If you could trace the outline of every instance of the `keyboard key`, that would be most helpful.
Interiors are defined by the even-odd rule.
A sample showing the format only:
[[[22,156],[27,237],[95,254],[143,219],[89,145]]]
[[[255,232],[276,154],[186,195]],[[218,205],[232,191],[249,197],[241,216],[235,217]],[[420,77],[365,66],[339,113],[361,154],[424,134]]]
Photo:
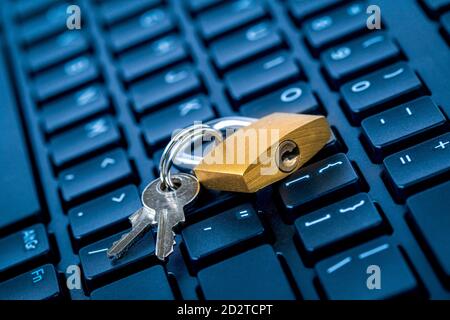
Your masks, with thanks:
[[[347,251],[337,256],[325,260],[316,265],[316,269],[320,282],[324,289],[327,298],[333,300],[375,300],[390,299],[415,294],[418,288],[418,283],[398,248],[390,242],[387,237],[383,237]],[[377,272],[381,273],[381,285],[378,290],[376,280],[371,280]]]
[[[440,177],[444,178],[450,172],[450,133],[447,133],[387,157],[384,161],[385,167],[391,182],[400,197],[403,197],[421,187],[421,185],[434,180]]]
[[[300,74],[300,70],[292,57],[288,53],[283,51],[251,63],[225,74],[224,80],[229,90],[231,97],[236,101],[240,101],[270,90],[275,89],[289,81],[299,78]]]
[[[131,86],[130,93],[134,103],[134,108],[137,113],[141,113],[152,110],[164,104],[167,104],[184,97],[201,89],[201,82],[195,70],[188,63],[174,68],[166,72],[141,81]]]
[[[101,236],[107,230],[114,229],[128,221],[129,216],[141,207],[140,196],[137,189],[133,184],[119,189],[93,200],[72,209],[68,212],[68,216],[72,234],[77,243],[85,243],[95,237]]]
[[[94,84],[70,94],[46,104],[43,108],[41,113],[42,121],[42,125],[46,133],[51,134],[68,126],[79,122],[97,114],[105,112],[108,110],[110,105],[108,97],[103,87],[99,85]]]
[[[328,252],[334,252],[345,243],[351,243],[353,246],[357,240],[374,233],[375,230],[380,228],[383,222],[381,217],[368,195],[364,193],[361,193],[345,199],[301,217],[295,221],[296,230],[302,245],[306,252],[311,255],[316,255],[324,250]]]
[[[132,179],[132,170],[124,150],[117,149],[84,162],[61,172],[58,178],[62,194],[62,197],[65,202],[72,202],[88,195],[92,197],[95,193],[109,186],[111,188],[120,183]]]
[[[162,266],[157,265],[107,285],[92,292],[91,297],[94,300],[174,300],[174,296],[170,287],[167,276]]]
[[[30,263],[36,263],[39,261],[46,260],[50,253],[50,246],[45,227],[41,224],[37,224],[0,239],[0,255],[2,258],[0,261],[0,273],[2,273],[18,267],[23,267],[23,264]]]
[[[332,45],[339,41],[343,41],[355,35],[362,33],[367,30],[366,22],[368,17],[366,13],[367,5],[361,2],[355,2],[316,17],[305,22],[304,29],[305,36],[310,46],[316,51],[323,49],[324,47]]]
[[[67,18],[67,14],[66,12],[67,8],[70,4],[62,2],[51,7],[41,14],[21,24],[19,33],[21,39],[26,45],[30,45],[37,42],[66,30],[67,30],[66,22]]]
[[[157,8],[148,11],[137,17],[115,26],[110,30],[110,38],[112,49],[116,52],[122,51],[129,48],[173,30],[175,26],[169,13],[161,8]]]
[[[414,227],[420,235],[421,241],[424,241],[428,249],[425,253],[430,253],[438,268],[439,272],[443,277],[444,281],[450,285],[450,216],[447,209],[450,208],[450,181],[440,185],[416,195],[408,199],[407,204],[410,212],[409,216],[413,223]]]
[[[113,118],[109,116],[105,116],[91,121],[85,124],[60,134],[52,138],[49,143],[49,147],[53,163],[55,166],[59,167],[75,161],[75,160],[86,157],[94,153],[119,144],[121,137],[120,133]]]
[[[84,276],[90,289],[94,288],[98,284],[102,283],[102,279],[106,281],[107,279],[112,280],[114,276],[119,277],[124,275],[124,269],[129,268],[150,258],[154,257],[155,243],[152,232],[148,232],[133,246],[128,251],[121,259],[114,261],[109,259],[106,252],[111,245],[127,232],[122,232],[80,249],[79,254]],[[121,273],[118,273],[120,269]]]
[[[264,228],[255,211],[252,206],[248,204],[244,204],[209,218],[183,228],[182,234],[186,248],[190,258],[194,262],[198,262],[206,259],[214,255],[222,255],[227,251],[233,250],[237,246],[243,246],[244,244],[262,237],[264,232]]]
[[[450,11],[442,16],[440,21],[444,34],[449,42],[450,42]]]
[[[188,218],[190,223],[194,223],[196,221],[202,220],[206,217],[211,215],[211,213],[220,212],[241,204],[246,198],[245,194],[230,192],[226,192],[203,188],[202,188],[194,204],[186,208],[185,212],[185,216]]]
[[[58,277],[52,264],[47,264],[43,266],[23,274],[4,282],[0,283],[0,300],[43,300],[52,299],[58,297],[61,293],[58,282]]]
[[[33,176],[33,173],[24,134],[18,113],[19,109],[16,103],[16,97],[13,93],[8,71],[4,63],[3,51],[0,51],[0,94],[2,103],[0,103],[0,130],[4,133],[0,137],[0,169],[1,167],[0,182],[1,189],[0,204],[1,211],[0,218],[0,230],[20,222],[28,220],[35,220],[40,214],[42,210],[36,188],[36,183]]]
[[[293,300],[295,297],[287,279],[272,248],[268,245],[263,245],[202,270],[198,274],[198,278],[201,289],[204,295],[207,300]]]
[[[261,1],[257,0],[236,0],[234,1],[230,1],[220,6],[211,9],[198,15],[197,20],[200,32],[204,39],[209,40],[253,21],[264,17],[266,13],[265,9]]]
[[[224,0],[187,0],[187,5],[191,12],[196,13],[207,8],[219,3],[223,1]]]
[[[38,1],[28,0],[19,0],[14,2],[14,11],[16,16],[21,19],[29,18],[44,11],[49,8],[49,7],[55,3],[55,0],[42,0]]]
[[[282,44],[282,40],[279,34],[273,25],[268,22],[262,22],[244,30],[236,32],[212,43],[210,48],[211,52],[211,56],[217,68],[222,71],[231,67],[244,63],[259,54],[266,53],[280,47]]]
[[[294,18],[297,23],[302,23],[306,19],[312,16],[322,12],[327,9],[329,9],[337,5],[342,3],[342,0],[288,0],[288,4],[290,12]]]
[[[282,182],[279,187],[279,191],[283,207],[287,212],[298,212],[305,207],[308,208],[315,204],[324,205],[327,198],[359,189],[359,178],[345,154],[340,153],[300,169]]]
[[[87,56],[83,56],[67,62],[63,65],[53,68],[38,75],[34,79],[35,96],[39,102],[40,101],[48,99],[91,81],[97,79],[100,75],[99,71],[96,64],[92,58]]]
[[[108,25],[113,25],[120,21],[139,13],[147,9],[157,5],[161,3],[161,0],[115,0],[111,1],[105,1],[101,3],[100,8],[100,14],[104,22]]]
[[[371,70],[379,66],[384,63],[390,62],[400,55],[400,51],[396,44],[387,37],[385,33],[377,33],[365,36],[330,49],[321,54],[321,60],[327,74],[333,85],[336,87],[344,81],[348,80],[353,77],[360,75],[369,69]]]
[[[275,112],[299,113],[302,114],[319,114],[319,104],[309,85],[303,82],[299,82],[286,87],[243,105],[240,109],[240,113],[245,116],[259,118]]]
[[[332,127],[330,139],[329,140],[321,150],[317,153],[312,160],[313,163],[316,160],[320,160],[331,156],[337,153],[347,151],[345,147],[342,142],[338,139],[335,132],[337,132],[336,128]]]
[[[421,0],[421,1],[430,14],[434,17],[435,17],[447,10],[450,9],[450,0]]]
[[[404,146],[405,142],[417,142],[417,137],[427,132],[433,131],[445,125],[446,121],[445,117],[430,97],[423,97],[397,107],[388,110],[366,119],[361,124],[363,132],[378,160],[385,154],[392,151],[394,147]]]
[[[142,119],[142,125],[144,132],[144,138],[148,146],[153,149],[160,147],[171,138],[172,134],[176,131],[191,125],[196,121],[205,122],[214,118],[214,112],[208,100],[203,96],[196,96],[179,104],[171,106],[150,114]]]
[[[27,60],[28,68],[31,72],[35,73],[49,67],[61,62],[67,59],[72,58],[88,50],[89,44],[84,34],[80,32],[67,31],[54,38],[53,38],[42,43],[37,44],[29,49],[27,53]]]
[[[180,38],[172,35],[158,40],[154,42],[124,54],[119,57],[119,66],[124,80],[130,82],[146,74],[151,73],[176,63],[187,58],[188,56],[187,52]]]
[[[424,89],[421,82],[412,69],[404,62],[401,62],[396,64],[372,73],[343,85],[340,90],[342,96],[346,105],[351,113],[352,119],[357,122],[367,116],[380,111],[388,105],[396,105],[400,100],[404,100],[424,91]]]

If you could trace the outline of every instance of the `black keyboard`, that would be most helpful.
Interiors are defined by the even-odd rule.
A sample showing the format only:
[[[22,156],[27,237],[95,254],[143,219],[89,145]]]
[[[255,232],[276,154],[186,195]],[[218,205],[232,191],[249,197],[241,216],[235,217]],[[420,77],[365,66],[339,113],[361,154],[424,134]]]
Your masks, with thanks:
[[[364,1],[324,0],[82,0],[6,0],[1,2],[0,47],[0,170],[0,299],[384,299],[407,297],[430,299],[450,299],[450,0],[386,0]],[[257,118],[277,111],[325,115],[332,127],[333,138],[311,161],[288,178],[253,195],[203,190],[194,206],[187,211],[186,224],[176,239],[175,251],[165,264],[155,258],[155,236],[151,231],[117,263],[110,262],[104,251],[131,227],[127,216],[139,207],[142,188],[156,177],[159,158],[173,131],[199,121],[240,115]],[[369,30],[366,25],[368,4],[381,7],[382,30]],[[73,3],[81,7],[81,30],[68,30],[66,8]],[[382,289],[369,288],[367,278],[380,268]]]

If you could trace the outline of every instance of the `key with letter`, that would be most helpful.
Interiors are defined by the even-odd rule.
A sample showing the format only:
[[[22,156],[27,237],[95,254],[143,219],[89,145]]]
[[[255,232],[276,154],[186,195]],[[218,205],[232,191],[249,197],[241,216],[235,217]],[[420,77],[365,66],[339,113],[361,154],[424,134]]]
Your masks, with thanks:
[[[109,257],[115,259],[119,258],[140,238],[153,226],[157,225],[156,255],[160,260],[164,260],[173,250],[175,233],[172,231],[178,224],[185,221],[184,210],[184,206],[193,201],[199,193],[200,185],[198,181],[194,176],[187,174],[178,174],[171,176],[178,188],[174,190],[166,190],[159,178],[155,180],[144,189],[141,200],[143,207],[130,216],[130,220],[132,225],[132,230],[112,245],[107,253]]]

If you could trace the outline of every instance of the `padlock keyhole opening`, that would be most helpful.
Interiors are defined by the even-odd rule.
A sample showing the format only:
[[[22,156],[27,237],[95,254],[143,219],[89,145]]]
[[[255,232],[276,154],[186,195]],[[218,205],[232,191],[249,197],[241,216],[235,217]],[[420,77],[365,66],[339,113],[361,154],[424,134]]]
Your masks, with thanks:
[[[297,144],[291,140],[287,140],[282,142],[279,147],[278,158],[279,159],[278,164],[279,169],[284,172],[291,172],[296,168],[299,161],[300,155],[300,150]]]

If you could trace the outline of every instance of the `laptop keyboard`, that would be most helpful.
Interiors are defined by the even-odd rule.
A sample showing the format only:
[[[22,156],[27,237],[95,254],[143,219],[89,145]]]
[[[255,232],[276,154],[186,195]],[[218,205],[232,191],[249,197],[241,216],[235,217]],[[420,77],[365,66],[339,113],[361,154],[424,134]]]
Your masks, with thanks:
[[[450,0],[347,1],[341,0],[73,0],[82,10],[82,29],[70,31],[66,28],[66,9],[72,3],[56,0],[8,0],[2,2],[0,67],[1,127],[7,134],[0,141],[1,192],[0,239],[0,299],[386,299],[405,296],[450,300],[450,196],[450,136],[448,132],[450,111]],[[151,232],[114,265],[105,254],[106,249],[129,229],[128,215],[140,206],[139,193],[148,182],[156,177],[161,150],[175,129],[223,116],[238,115],[258,118],[276,111],[326,115],[334,133],[326,147],[299,171],[277,184],[252,195],[202,190],[197,203],[186,212],[187,220],[168,263],[162,263],[154,256],[155,236]],[[368,4],[378,4],[382,11],[382,31],[370,31],[366,26]],[[383,290],[369,290],[366,286],[368,265],[381,268]],[[81,288],[67,288],[66,279],[81,269]]]

